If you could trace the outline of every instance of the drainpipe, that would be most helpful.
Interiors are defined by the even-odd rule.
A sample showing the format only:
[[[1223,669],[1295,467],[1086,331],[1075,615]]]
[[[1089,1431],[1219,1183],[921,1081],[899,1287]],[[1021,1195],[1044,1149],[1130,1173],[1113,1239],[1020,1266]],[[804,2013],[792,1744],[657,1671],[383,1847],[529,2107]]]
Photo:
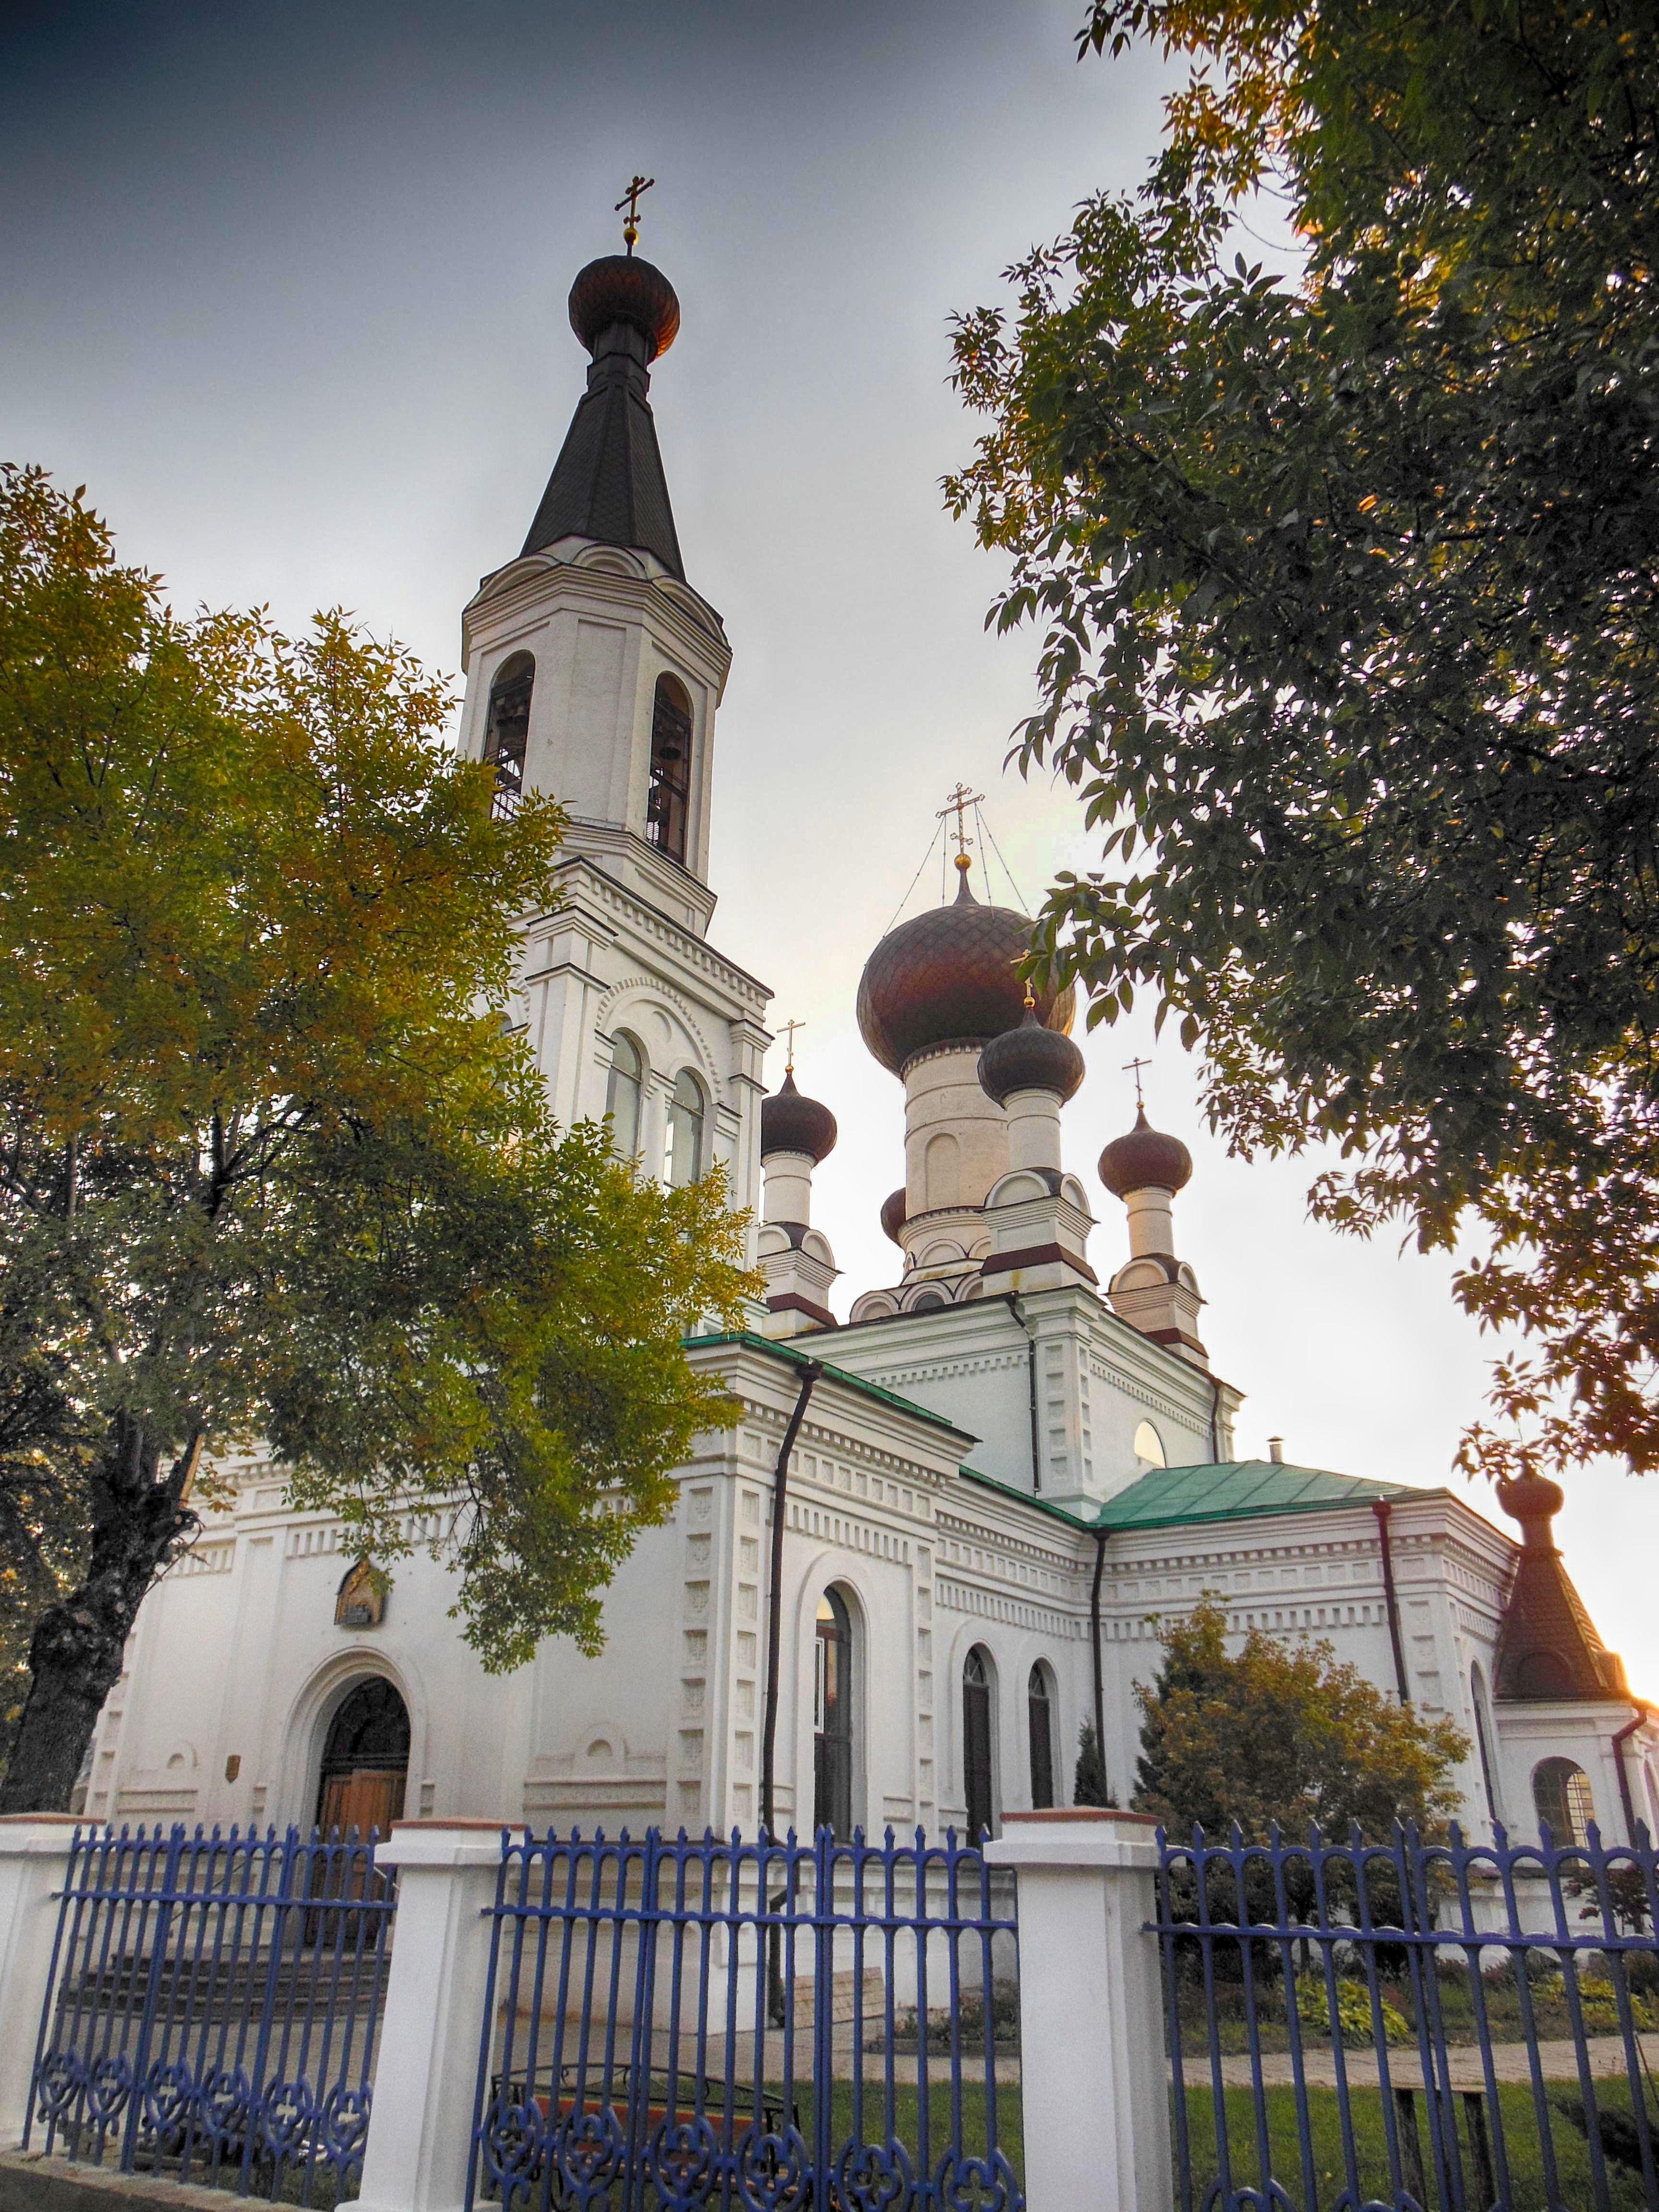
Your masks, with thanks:
[[[1612,1741],[1622,1807],[1626,1820],[1627,1842],[1633,1847],[1637,1841],[1637,1821],[1625,1750],[1626,1742],[1644,1723],[1648,1716],[1648,1708],[1638,1704],[1632,1719],[1613,1735]]]
[[[1095,1528],[1096,1558],[1091,1595],[1091,1623],[1093,1668],[1093,1700],[1095,1732],[1104,1791],[1109,1798],[1109,1785],[1105,1765],[1103,1724],[1103,1686],[1101,1616],[1101,1594],[1105,1548],[1109,1531],[1099,1525]]]
[[[1028,1389],[1031,1470],[1034,1495],[1042,1490],[1041,1471],[1036,1334],[1026,1322],[1020,1310],[1018,1294],[1011,1291],[1003,1295],[1012,1316],[1026,1335],[1028,1343]]]
[[[1212,1393],[1210,1422],[1210,1438],[1212,1452],[1212,1464],[1219,1464],[1218,1449],[1219,1423],[1218,1419],[1221,1383],[1218,1376],[1212,1376]]]
[[[1393,1565],[1389,1529],[1391,1507],[1386,1500],[1376,1500],[1371,1507],[1378,1527],[1384,1595],[1399,1696],[1402,1706],[1410,1705],[1410,1698]]]
[[[781,1577],[789,1460],[814,1387],[824,1370],[818,1362],[807,1362],[803,1368],[799,1392],[783,1437],[775,1469],[768,1624],[768,1653],[763,1746],[762,1791],[762,1828],[769,1841],[774,1832],[775,1748],[780,1675]]]

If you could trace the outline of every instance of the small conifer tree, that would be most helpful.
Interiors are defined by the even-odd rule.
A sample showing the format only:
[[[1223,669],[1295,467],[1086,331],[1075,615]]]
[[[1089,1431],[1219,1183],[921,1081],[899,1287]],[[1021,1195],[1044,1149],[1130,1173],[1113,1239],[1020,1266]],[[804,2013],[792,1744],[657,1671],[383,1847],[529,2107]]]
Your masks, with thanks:
[[[1078,1806],[1106,1807],[1112,1803],[1103,1760],[1093,1723],[1085,1719],[1080,1731],[1079,1753],[1074,1771],[1073,1803]]]

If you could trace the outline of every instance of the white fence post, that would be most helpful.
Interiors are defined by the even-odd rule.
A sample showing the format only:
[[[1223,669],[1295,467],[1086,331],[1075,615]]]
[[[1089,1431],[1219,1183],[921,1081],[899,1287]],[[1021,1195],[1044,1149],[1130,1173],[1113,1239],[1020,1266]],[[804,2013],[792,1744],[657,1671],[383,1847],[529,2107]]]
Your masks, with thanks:
[[[458,2212],[464,2204],[491,1938],[490,1917],[501,1857],[502,1821],[398,1821],[376,1854],[376,1863],[399,1869],[398,1902],[358,2212]]]
[[[1158,1941],[1146,1927],[1156,1916],[1157,1850],[1151,1816],[1107,1809],[1070,1808],[1005,1815],[1003,1837],[984,1848],[988,1863],[1018,1869],[1021,2071],[1026,2198],[1031,2212],[1164,2212],[1174,2198]]]
[[[67,1879],[71,1838],[79,1822],[74,1814],[28,1814],[0,1816],[0,2147],[16,2148],[27,2121],[31,2079],[59,1914],[58,1897]]]

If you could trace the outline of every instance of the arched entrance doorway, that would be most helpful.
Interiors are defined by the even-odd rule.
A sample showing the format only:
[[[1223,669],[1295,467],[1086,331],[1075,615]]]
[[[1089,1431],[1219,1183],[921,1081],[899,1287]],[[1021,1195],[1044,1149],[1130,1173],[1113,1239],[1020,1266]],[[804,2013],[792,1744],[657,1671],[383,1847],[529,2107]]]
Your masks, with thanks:
[[[410,1747],[410,1719],[404,1700],[392,1683],[377,1675],[357,1682],[337,1709],[328,1730],[321,1760],[317,1825],[325,1836],[354,1830],[365,1837],[372,1828],[383,1836],[403,1812]]]

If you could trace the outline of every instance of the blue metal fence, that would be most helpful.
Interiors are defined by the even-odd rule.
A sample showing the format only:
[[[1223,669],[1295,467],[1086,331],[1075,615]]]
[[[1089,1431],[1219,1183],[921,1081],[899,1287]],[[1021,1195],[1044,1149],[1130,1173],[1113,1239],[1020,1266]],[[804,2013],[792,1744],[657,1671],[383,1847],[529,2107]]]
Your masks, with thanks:
[[[810,1842],[701,1838],[503,1836],[467,2204],[496,2199],[507,2212],[629,2212],[633,2206],[775,2212],[1023,2212],[1017,2054],[1017,1954],[1012,1881],[957,1839],[837,1843],[827,1829]]]
[[[74,1836],[39,2039],[25,2145],[127,2171],[147,2169],[309,2204],[317,2193],[330,2203],[356,2191],[368,2129],[374,2057],[395,1910],[394,1876],[375,1864],[374,1841],[173,1828],[170,1832],[77,1831]]]
[[[1582,1845],[1511,1844],[1500,1828],[1493,1846],[1470,1845],[1455,1827],[1443,1843],[1401,1829],[1384,1845],[1310,1835],[1302,1843],[1161,1839],[1158,1931],[1164,1960],[1178,2202],[1182,2212],[1402,2212],[1659,2208],[1659,1863],[1644,1829],[1634,1847],[1605,1847],[1593,1826]]]

